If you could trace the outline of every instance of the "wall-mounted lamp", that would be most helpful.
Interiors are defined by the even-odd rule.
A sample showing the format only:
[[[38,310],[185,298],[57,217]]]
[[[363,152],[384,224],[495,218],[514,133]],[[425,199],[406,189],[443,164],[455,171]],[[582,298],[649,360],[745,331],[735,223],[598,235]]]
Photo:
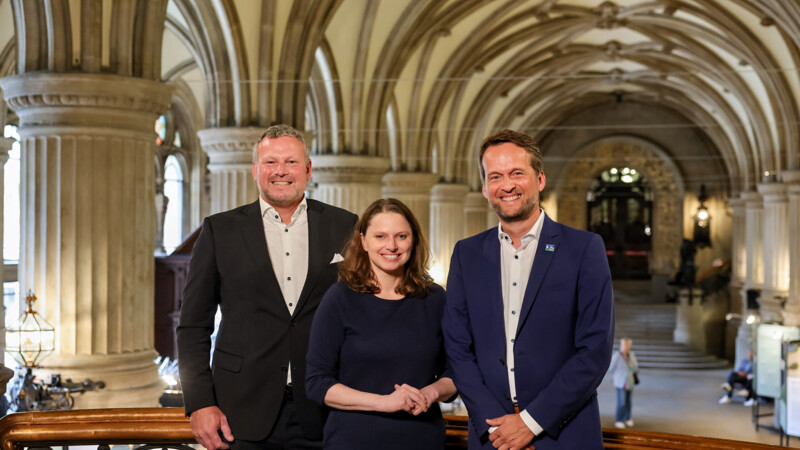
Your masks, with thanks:
[[[700,205],[694,217],[694,226],[693,241],[698,248],[707,247],[711,247],[710,234],[710,220],[711,218],[708,210],[704,203],[708,198],[706,192],[705,185],[701,185],[700,190],[700,194],[698,198]]]
[[[726,321],[729,321],[737,319],[743,321],[748,325],[754,325],[760,323],[760,316],[754,314],[750,314],[746,316],[741,314],[733,313],[728,313],[725,317]]]

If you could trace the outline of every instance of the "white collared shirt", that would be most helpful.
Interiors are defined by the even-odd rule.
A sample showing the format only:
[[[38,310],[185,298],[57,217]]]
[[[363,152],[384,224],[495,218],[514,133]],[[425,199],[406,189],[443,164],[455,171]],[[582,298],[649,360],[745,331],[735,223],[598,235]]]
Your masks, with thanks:
[[[532,227],[521,239],[521,244],[518,249],[513,246],[511,237],[502,230],[502,224],[498,225],[498,237],[500,241],[501,255],[501,269],[504,321],[506,340],[506,363],[511,397],[513,402],[517,404],[517,393],[515,375],[514,345],[525,293],[530,276],[544,220],[544,212],[540,209],[539,217]],[[522,410],[519,414],[530,430],[539,435],[543,431],[542,427],[535,421],[527,410]]]
[[[305,197],[293,213],[289,225],[284,224],[275,208],[259,196],[263,224],[269,255],[274,273],[278,281],[287,308],[290,315],[294,314],[304,284],[307,277],[309,253],[308,242],[308,226],[307,203]],[[288,370],[287,383],[291,383],[291,366]]]

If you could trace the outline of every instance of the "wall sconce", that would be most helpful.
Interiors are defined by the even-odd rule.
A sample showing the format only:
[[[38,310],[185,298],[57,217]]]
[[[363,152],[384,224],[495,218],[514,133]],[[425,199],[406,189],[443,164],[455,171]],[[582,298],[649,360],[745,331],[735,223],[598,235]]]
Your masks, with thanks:
[[[706,192],[705,185],[701,185],[700,190],[700,194],[698,198],[700,205],[694,217],[694,226],[693,241],[698,248],[709,247],[711,246],[710,235],[710,220],[711,218],[708,210],[704,203],[708,198]]]

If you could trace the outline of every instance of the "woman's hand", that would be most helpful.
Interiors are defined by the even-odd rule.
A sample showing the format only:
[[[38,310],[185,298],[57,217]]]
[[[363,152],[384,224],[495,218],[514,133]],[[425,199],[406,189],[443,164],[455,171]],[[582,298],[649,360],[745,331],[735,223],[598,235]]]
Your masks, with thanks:
[[[400,385],[395,384],[395,392],[383,396],[379,411],[390,412],[405,411],[415,415],[421,413],[420,405],[425,404],[425,399],[419,390],[406,384]],[[420,409],[416,414],[413,411]]]
[[[422,388],[420,391],[423,396],[425,400],[424,411],[426,411],[436,402],[437,402],[442,395],[438,390],[435,383]]]

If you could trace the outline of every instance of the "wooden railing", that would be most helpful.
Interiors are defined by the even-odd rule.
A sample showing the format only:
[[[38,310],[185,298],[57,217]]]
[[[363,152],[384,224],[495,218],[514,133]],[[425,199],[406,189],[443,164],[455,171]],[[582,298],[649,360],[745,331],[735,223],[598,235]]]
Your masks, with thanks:
[[[8,415],[0,421],[0,450],[13,450],[30,447],[83,445],[144,444],[160,447],[176,448],[195,443],[189,422],[181,408],[143,408],[139,409],[110,409],[20,413]],[[605,449],[705,449],[709,450],[748,449],[774,449],[779,447],[754,443],[652,432],[611,429],[603,429]],[[447,450],[467,449],[467,422],[465,416],[445,416],[447,424]]]

